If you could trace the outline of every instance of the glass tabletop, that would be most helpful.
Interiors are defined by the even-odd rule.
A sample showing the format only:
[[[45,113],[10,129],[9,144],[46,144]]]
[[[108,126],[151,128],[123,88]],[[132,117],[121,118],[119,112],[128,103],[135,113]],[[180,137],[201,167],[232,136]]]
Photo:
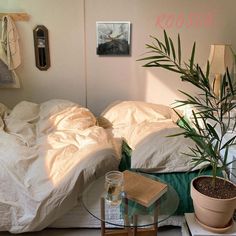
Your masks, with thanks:
[[[160,222],[165,220],[175,213],[178,207],[179,203],[179,198],[177,193],[174,188],[170,185],[168,185],[168,189],[166,193],[154,203],[150,207],[145,207],[137,203],[126,198],[124,192],[121,204],[114,206],[110,204],[105,199],[106,192],[105,191],[105,176],[99,178],[90,184],[85,190],[82,195],[82,202],[86,210],[92,215],[99,220],[112,225],[119,227],[128,227],[132,226],[143,227],[153,225]],[[158,181],[163,182],[163,181],[152,175],[140,173],[138,173]]]

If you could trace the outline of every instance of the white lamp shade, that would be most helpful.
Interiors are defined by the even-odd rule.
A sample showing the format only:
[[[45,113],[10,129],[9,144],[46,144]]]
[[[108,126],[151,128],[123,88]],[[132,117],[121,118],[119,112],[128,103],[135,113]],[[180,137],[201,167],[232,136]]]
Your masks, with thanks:
[[[215,45],[211,45],[210,53],[209,57],[210,69],[211,73],[216,74],[221,74],[221,75],[225,74],[227,67],[228,67],[229,72],[232,72],[234,68],[234,56],[231,48],[230,45],[223,45],[217,44]]]

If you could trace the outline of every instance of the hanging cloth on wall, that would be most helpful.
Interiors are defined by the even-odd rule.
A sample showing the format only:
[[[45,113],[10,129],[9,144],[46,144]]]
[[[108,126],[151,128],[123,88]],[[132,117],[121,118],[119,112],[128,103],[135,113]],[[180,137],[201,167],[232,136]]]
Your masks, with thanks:
[[[15,25],[13,19],[12,21],[11,17],[6,15],[2,17],[2,32],[1,36],[0,53],[0,58],[3,63],[8,67],[12,76],[12,80],[8,85],[4,79],[4,83],[1,83],[1,79],[0,82],[0,87],[6,87],[19,88],[20,86],[19,79],[14,70],[20,65],[21,61],[20,51],[19,46],[19,36]],[[1,75],[1,70],[0,73]]]

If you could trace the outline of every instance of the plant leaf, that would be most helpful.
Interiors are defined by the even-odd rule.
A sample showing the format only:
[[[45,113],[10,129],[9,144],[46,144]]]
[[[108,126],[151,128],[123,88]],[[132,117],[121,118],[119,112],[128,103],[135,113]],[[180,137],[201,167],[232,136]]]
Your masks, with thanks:
[[[171,38],[169,38],[169,40],[171,48],[174,61],[176,60],[176,55],[174,46],[173,42]]]
[[[207,128],[208,126],[209,130],[214,138],[219,141],[220,140],[218,135],[215,130],[215,126],[213,127],[212,128],[211,124],[207,123]]]
[[[180,36],[178,33],[178,57],[179,65],[181,65],[181,43]]]
[[[169,54],[170,56],[170,47],[168,37],[165,30],[164,31],[164,35],[165,43],[168,56]]]
[[[226,72],[227,75],[227,79],[228,81],[231,94],[234,95],[234,91],[231,79],[228,68],[228,66]]]
[[[194,60],[195,52],[196,43],[194,41],[193,49],[192,47],[192,52],[190,62],[190,70],[193,71]]]
[[[228,146],[232,143],[233,143],[236,137],[235,135],[234,137],[233,137],[226,142],[220,149],[221,150],[222,150]]]

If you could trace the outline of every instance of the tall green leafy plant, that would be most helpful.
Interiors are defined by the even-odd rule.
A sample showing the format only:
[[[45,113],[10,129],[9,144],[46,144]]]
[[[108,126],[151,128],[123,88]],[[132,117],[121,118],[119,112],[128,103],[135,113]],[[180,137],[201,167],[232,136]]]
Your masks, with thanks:
[[[190,94],[184,91],[179,90],[186,98],[182,100],[177,100],[177,104],[174,109],[178,116],[181,122],[177,123],[183,130],[183,132],[174,135],[183,135],[187,138],[192,139],[195,143],[195,147],[190,147],[191,151],[189,155],[194,163],[194,167],[206,162],[212,167],[213,184],[217,174],[217,169],[224,170],[229,177],[229,171],[228,167],[232,162],[228,161],[229,148],[235,141],[236,135],[225,142],[225,137],[232,122],[230,115],[232,110],[236,107],[236,105],[233,101],[236,91],[232,84],[232,79],[228,71],[225,74],[222,79],[220,92],[220,96],[215,95],[213,86],[210,82],[210,66],[208,61],[206,71],[203,71],[201,67],[195,62],[195,57],[196,43],[193,44],[191,56],[188,62],[183,62],[181,57],[182,53],[181,44],[181,40],[179,35],[175,46],[173,41],[164,30],[164,39],[162,41],[155,37],[151,36],[153,42],[150,44],[146,44],[147,52],[148,56],[138,60],[141,61],[145,61],[144,67],[159,67],[179,74],[182,80],[189,83],[198,89],[198,94]],[[192,121],[190,122],[177,112],[176,108],[187,105],[192,106]],[[234,118],[233,130],[235,128],[236,122]]]

